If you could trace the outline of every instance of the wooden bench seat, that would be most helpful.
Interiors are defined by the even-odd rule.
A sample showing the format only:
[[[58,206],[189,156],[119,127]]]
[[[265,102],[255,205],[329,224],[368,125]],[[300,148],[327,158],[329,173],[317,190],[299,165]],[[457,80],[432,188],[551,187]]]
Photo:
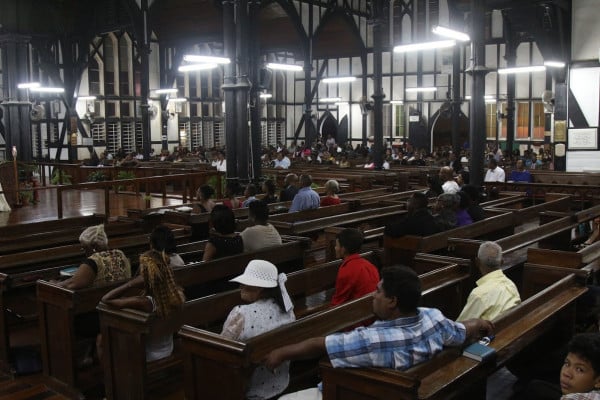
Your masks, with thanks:
[[[117,282],[106,285],[76,290],[66,289],[45,281],[37,281],[37,296],[44,374],[53,377],[59,384],[59,389],[76,388],[82,383],[77,379],[78,373],[76,366],[76,341],[74,321],[77,315],[93,312],[104,294],[124,282]],[[291,271],[304,268],[304,254],[308,244],[308,239],[284,237],[285,243],[279,246],[218,259],[203,263],[196,263],[174,269],[175,279],[185,288],[197,285],[223,281],[241,273],[251,259],[267,259],[284,271]],[[317,279],[321,279],[325,276],[321,273]],[[319,280],[309,281],[316,285]],[[317,269],[318,273],[323,269]]]
[[[179,331],[186,353],[186,398],[191,399],[209,398],[214,399],[244,399],[248,378],[255,364],[259,363],[269,351],[284,345],[297,342],[311,337],[329,334],[355,325],[373,316],[372,309],[372,294],[359,299],[300,319],[295,322],[251,339],[245,343],[225,339],[218,334],[186,325]],[[448,301],[448,293],[455,293],[462,282],[470,275],[458,265],[452,265],[421,276],[423,289],[423,303],[429,305],[440,305]],[[222,380],[228,381],[227,385],[208,384]]]
[[[328,400],[340,400],[352,398],[369,399],[451,399],[456,398],[485,399],[485,378],[503,366],[528,345],[543,334],[557,328],[572,331],[575,301],[588,290],[583,285],[584,278],[572,273],[564,271],[552,285],[547,286],[495,320],[495,338],[491,345],[496,351],[496,357],[486,362],[478,362],[460,355],[460,351],[453,349],[445,350],[433,359],[403,372],[386,369],[356,369],[332,368],[328,361],[321,361],[320,369],[323,380],[323,399]],[[527,275],[527,279],[548,281],[542,271],[536,270]]]

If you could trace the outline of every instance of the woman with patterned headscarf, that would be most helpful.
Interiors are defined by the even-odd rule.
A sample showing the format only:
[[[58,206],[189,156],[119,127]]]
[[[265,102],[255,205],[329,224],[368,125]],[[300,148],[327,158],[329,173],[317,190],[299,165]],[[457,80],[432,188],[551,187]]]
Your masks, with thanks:
[[[131,272],[130,261],[121,250],[116,249],[108,250],[108,239],[103,224],[90,227],[84,230],[79,239],[82,249],[85,253],[87,258],[82,262],[72,277],[57,284],[68,289],[78,289],[100,284],[112,282],[127,279],[131,277]]]
[[[119,308],[131,308],[155,314],[161,318],[176,318],[185,300],[183,290],[175,281],[172,269],[169,266],[169,256],[163,251],[150,250],[140,255],[139,275],[130,281],[106,294],[102,299],[103,303]],[[155,329],[149,335],[146,347],[146,362],[153,361],[169,356],[173,350],[173,331],[166,331],[157,324]],[[130,293],[137,288],[138,294]]]

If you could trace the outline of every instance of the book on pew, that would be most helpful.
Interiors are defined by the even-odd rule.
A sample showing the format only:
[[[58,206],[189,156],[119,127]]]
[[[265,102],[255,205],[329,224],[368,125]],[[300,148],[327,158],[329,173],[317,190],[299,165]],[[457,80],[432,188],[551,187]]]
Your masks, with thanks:
[[[496,353],[494,348],[480,343],[481,342],[475,342],[464,349],[462,355],[480,362],[487,360],[493,357]]]
[[[74,265],[76,266],[71,266],[60,270],[60,276],[66,277],[70,277],[73,276],[79,267],[79,265]]]

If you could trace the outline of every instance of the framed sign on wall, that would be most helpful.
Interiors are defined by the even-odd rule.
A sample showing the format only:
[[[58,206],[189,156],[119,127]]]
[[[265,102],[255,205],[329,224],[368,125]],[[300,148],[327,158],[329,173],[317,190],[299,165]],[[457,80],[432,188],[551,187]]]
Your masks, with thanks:
[[[598,132],[597,128],[572,129],[573,128],[568,130],[568,150],[598,150]]]

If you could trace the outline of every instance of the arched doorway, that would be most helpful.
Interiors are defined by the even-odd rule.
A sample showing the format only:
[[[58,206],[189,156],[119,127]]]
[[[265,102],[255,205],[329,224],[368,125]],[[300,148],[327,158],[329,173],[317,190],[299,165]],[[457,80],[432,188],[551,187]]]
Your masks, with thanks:
[[[450,103],[444,103],[437,112],[432,115],[430,128],[432,144],[433,149],[443,146],[452,146],[452,115]],[[459,145],[461,145],[469,140],[469,120],[461,110],[459,116],[459,126],[458,130],[459,134]]]
[[[336,141],[338,144],[338,123],[336,118],[327,110],[319,119],[318,128],[319,128],[319,132],[324,143],[330,134]]]

